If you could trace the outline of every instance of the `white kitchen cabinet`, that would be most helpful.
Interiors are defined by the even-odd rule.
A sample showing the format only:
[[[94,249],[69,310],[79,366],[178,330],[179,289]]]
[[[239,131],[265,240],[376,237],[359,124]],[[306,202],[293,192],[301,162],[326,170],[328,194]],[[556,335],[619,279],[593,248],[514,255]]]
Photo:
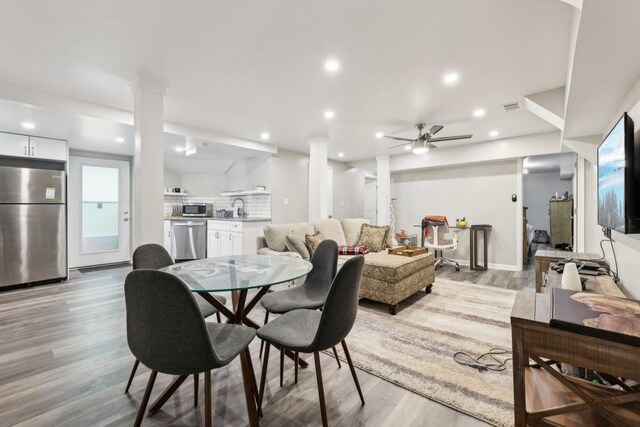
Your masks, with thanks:
[[[270,222],[268,221],[249,222],[235,221],[208,220],[208,228],[207,239],[207,257],[230,256],[252,254],[256,254],[257,250],[257,238],[262,235],[262,228]]]
[[[207,258],[212,258],[221,256],[220,254],[221,250],[220,243],[220,232],[212,229],[207,229]]]
[[[29,137],[24,135],[11,134],[7,133],[0,133],[0,155],[12,156],[19,157],[29,157]]]
[[[62,140],[37,137],[31,137],[24,135],[5,133],[0,132],[0,155],[19,157],[27,157],[41,159],[61,161],[67,161],[68,157],[67,142]]]
[[[164,243],[164,248],[170,253],[172,252],[171,247],[172,242],[171,225],[171,221],[169,220],[165,220],[164,223],[163,237]]]
[[[233,256],[238,255],[243,255],[244,244],[243,239],[243,232],[231,232],[230,235],[231,249],[231,253]]]
[[[54,139],[35,137],[29,137],[30,157],[42,159],[66,161],[68,156],[67,149],[67,145],[66,141]]]

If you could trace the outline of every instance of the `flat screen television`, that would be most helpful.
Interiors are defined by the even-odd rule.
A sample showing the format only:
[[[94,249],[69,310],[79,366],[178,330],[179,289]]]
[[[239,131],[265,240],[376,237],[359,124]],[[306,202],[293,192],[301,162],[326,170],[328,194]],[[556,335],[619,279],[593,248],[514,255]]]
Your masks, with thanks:
[[[634,124],[631,118],[625,113],[605,138],[598,148],[597,158],[598,170],[598,224],[605,228],[627,234],[640,233],[640,203],[638,199],[640,187],[640,147],[636,146],[634,139]]]

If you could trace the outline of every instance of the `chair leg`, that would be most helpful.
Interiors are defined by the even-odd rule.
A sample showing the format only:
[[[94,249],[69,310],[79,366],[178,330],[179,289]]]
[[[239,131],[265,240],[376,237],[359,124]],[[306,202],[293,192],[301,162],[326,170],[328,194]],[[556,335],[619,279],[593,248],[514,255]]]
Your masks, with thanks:
[[[136,372],[139,365],[139,361],[140,360],[136,359],[133,366],[128,382],[125,389],[125,394],[127,394],[128,393],[134,377]]]
[[[365,402],[357,376],[357,374],[354,367],[345,340],[342,341],[342,346],[345,353],[346,358],[348,362],[350,369],[352,375],[358,392],[363,406],[364,404],[365,406]]]
[[[320,405],[321,409],[321,414],[323,427],[327,427],[328,425],[325,400],[324,393],[323,384],[319,354],[318,352],[314,352],[314,357],[316,373],[318,389]]]
[[[334,355],[335,358],[337,362],[339,370],[341,368],[341,364],[340,360],[338,356],[337,350],[335,346],[332,347],[332,348]]]
[[[220,312],[216,312],[216,316],[217,320],[218,323],[222,323],[221,318]]]
[[[267,370],[268,363],[269,357],[270,343],[267,342],[265,347],[264,358],[262,368],[260,387],[258,401],[258,409],[259,413],[262,413],[262,403],[264,395],[265,386]]]
[[[283,378],[284,360],[284,350],[282,347],[280,350],[280,387],[284,386],[283,385]]]
[[[198,405],[198,396],[199,378],[199,374],[197,373],[193,375],[194,381],[194,407],[197,407]]]
[[[262,354],[264,345],[264,340],[261,340],[259,355],[259,358],[262,358]],[[264,324],[267,324],[269,316],[269,311],[266,311],[265,313],[265,317]]]
[[[295,384],[297,384],[298,380],[299,359],[299,352],[295,352],[294,355],[294,365],[295,365],[294,369],[295,375],[294,373],[295,380]]]
[[[137,414],[136,419],[134,423],[134,427],[138,427],[140,426],[145,413],[146,409],[155,380],[157,375],[157,371],[151,371],[151,373],[139,408]]]
[[[212,427],[212,415],[211,396],[212,392],[211,387],[212,389],[211,378],[211,371],[207,371],[204,373],[205,383],[205,427]]]

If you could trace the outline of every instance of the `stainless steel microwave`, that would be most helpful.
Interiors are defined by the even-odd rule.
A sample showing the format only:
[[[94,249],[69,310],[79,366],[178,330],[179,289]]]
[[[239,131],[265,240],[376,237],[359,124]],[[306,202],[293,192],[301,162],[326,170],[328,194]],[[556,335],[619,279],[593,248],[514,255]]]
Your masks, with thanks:
[[[206,203],[197,204],[197,203],[191,204],[182,204],[182,216],[187,217],[213,217],[213,209],[212,204]]]

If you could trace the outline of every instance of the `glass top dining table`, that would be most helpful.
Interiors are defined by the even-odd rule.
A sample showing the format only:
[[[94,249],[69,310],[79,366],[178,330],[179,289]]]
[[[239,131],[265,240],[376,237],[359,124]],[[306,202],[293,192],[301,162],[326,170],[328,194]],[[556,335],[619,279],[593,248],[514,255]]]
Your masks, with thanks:
[[[256,255],[241,255],[203,259],[175,264],[159,270],[179,277],[197,297],[202,297],[227,318],[229,323],[241,324],[258,329],[259,325],[247,316],[273,285],[290,282],[306,275],[312,270],[312,264],[302,259],[286,256]],[[258,426],[258,414],[257,410],[258,390],[250,354],[247,350],[240,355],[246,397],[249,410],[250,426]],[[177,390],[187,377],[183,375],[177,377],[152,406],[151,411],[157,411],[168,398]],[[212,294],[231,290],[232,296],[232,304],[229,308]],[[257,293],[247,303],[247,294],[250,289],[257,289]],[[308,364],[301,359],[296,359],[299,365],[304,367]],[[288,357],[296,361],[292,352],[286,351]]]
[[[289,282],[307,275],[312,270],[312,264],[302,259],[286,256],[258,255],[241,255],[201,259],[172,265],[161,270],[176,276],[183,280],[193,293],[203,293],[229,291],[245,291],[251,289],[269,287],[277,284]]]

